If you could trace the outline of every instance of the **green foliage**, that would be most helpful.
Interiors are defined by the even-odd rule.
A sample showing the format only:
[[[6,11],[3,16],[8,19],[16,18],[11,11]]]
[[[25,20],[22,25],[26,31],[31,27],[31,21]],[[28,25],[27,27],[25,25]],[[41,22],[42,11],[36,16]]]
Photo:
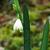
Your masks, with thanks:
[[[31,21],[38,19],[40,16],[41,15],[37,12],[33,11],[29,11],[30,22]]]
[[[35,8],[38,10],[43,10],[47,9],[47,7],[42,5],[38,6]]]
[[[24,37],[13,37],[11,46],[16,46],[14,45],[19,46],[23,45],[23,41],[24,43],[23,38]]]
[[[35,32],[37,28],[36,25],[31,25],[30,23],[30,28],[31,32]]]
[[[10,37],[12,29],[11,31],[9,28],[4,27],[0,29],[0,40],[8,39]]]
[[[33,47],[35,48],[32,48],[32,50],[40,50],[39,46],[37,49],[37,47]],[[50,50],[50,47],[48,47],[48,50]]]
[[[0,29],[0,41],[2,41],[6,40],[7,41],[8,39],[8,45],[7,43],[8,48],[5,48],[10,50],[11,50],[11,48],[16,48],[16,49],[21,46],[22,46],[24,41],[23,42],[23,37],[20,37],[16,36],[17,34],[14,36],[13,35],[15,34],[12,33],[13,31],[11,27],[12,26],[6,26],[1,28]],[[19,33],[18,32],[18,34],[19,34]],[[9,48],[10,48],[10,49],[9,49]]]

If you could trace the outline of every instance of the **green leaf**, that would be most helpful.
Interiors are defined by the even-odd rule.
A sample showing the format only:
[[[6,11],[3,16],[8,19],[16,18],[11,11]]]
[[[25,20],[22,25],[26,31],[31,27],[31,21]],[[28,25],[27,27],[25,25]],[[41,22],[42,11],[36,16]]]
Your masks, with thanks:
[[[43,37],[42,44],[40,50],[47,50],[48,48],[48,39],[49,27],[49,22],[48,19],[44,27],[43,33]]]
[[[29,11],[29,15],[30,21],[34,21],[33,20],[39,19],[40,15],[41,14],[34,11],[33,13],[33,11]]]

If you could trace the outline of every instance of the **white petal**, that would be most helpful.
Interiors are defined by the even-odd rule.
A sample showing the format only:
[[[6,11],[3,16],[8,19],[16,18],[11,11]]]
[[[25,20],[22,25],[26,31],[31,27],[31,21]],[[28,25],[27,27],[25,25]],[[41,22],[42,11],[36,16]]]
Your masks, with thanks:
[[[21,23],[20,19],[17,19],[13,27],[14,31],[17,30],[21,30],[19,31],[23,30],[22,21]]]

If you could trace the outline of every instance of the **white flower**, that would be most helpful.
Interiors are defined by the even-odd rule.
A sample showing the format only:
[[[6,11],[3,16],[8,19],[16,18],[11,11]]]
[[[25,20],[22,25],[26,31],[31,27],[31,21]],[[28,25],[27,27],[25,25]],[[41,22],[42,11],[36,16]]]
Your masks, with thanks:
[[[20,30],[18,31],[23,32],[23,28],[22,23],[20,19],[17,19],[13,27],[14,32],[15,31],[16,31]]]

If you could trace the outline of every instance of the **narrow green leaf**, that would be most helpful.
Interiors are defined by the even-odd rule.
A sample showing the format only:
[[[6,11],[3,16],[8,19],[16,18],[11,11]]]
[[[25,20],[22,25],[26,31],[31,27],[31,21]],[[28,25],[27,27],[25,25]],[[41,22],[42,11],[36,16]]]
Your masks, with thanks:
[[[26,3],[24,3],[23,8],[23,23],[24,35],[24,50],[31,50],[31,49],[30,40],[31,42],[30,37],[30,25],[29,18],[28,9]]]
[[[49,28],[49,22],[48,19],[44,27],[43,33],[43,37],[42,44],[40,50],[47,50],[48,48],[48,40]]]

